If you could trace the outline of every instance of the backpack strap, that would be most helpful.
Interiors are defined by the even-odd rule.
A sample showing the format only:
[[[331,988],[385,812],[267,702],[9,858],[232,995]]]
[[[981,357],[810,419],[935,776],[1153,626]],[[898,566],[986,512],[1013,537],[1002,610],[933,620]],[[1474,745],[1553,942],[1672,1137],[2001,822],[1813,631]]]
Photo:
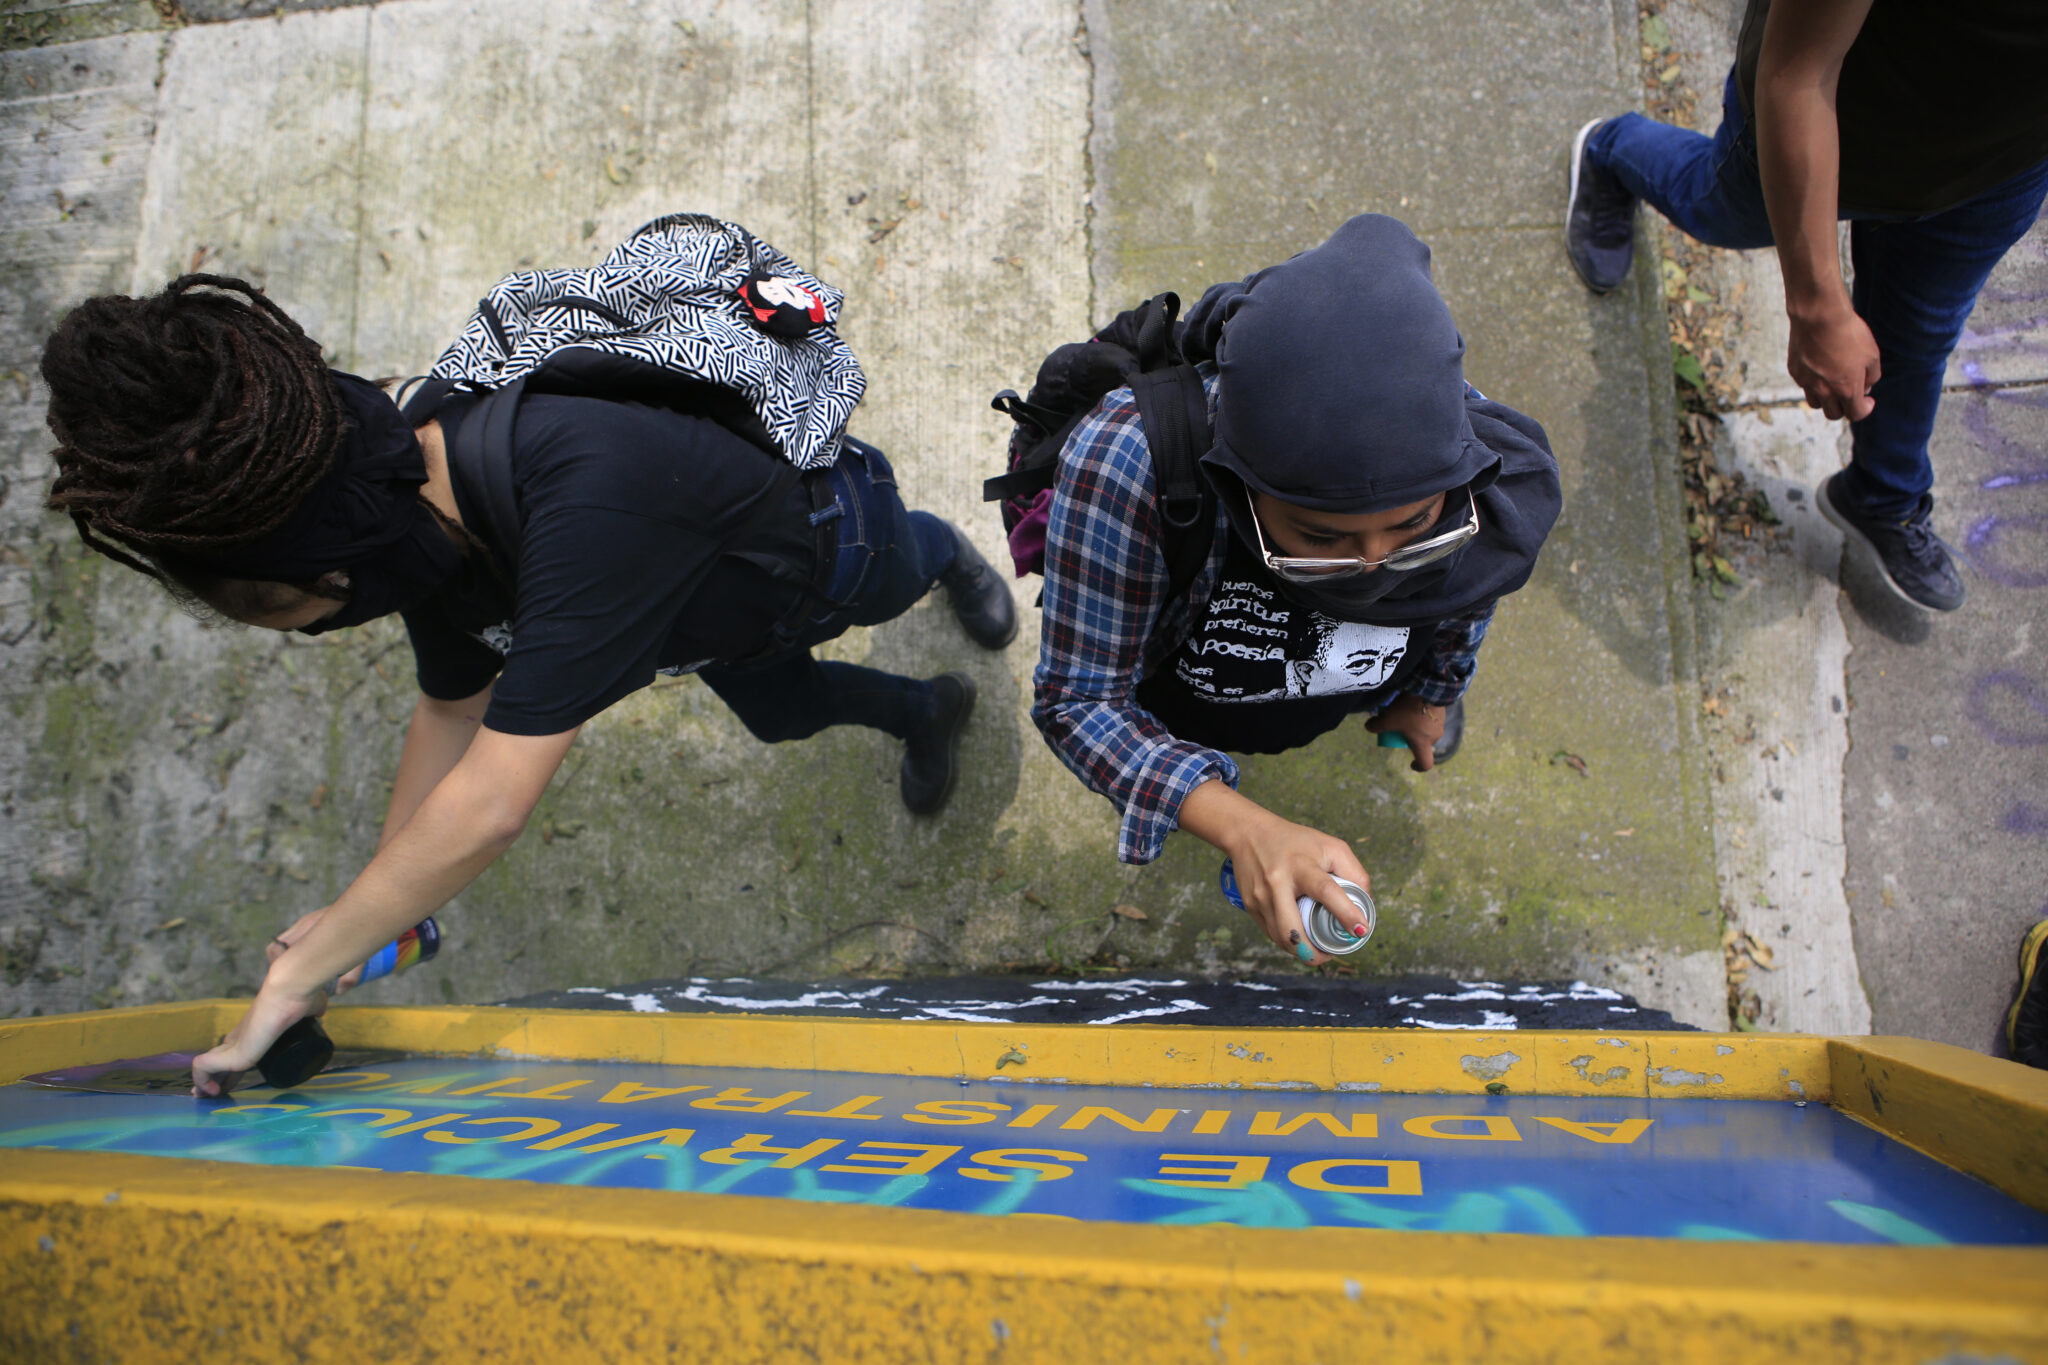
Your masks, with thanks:
[[[522,526],[513,480],[512,440],[517,410],[527,382],[522,378],[484,396],[459,425],[447,448],[451,480],[465,494],[482,524],[477,528],[497,559],[502,579],[509,589],[516,585]],[[813,572],[807,574],[771,557],[733,550],[731,545],[784,512],[790,489],[803,484],[815,508],[835,505],[825,479],[831,467],[805,472],[778,459],[774,486],[746,520],[727,528],[719,543],[719,555],[742,561],[799,590],[789,610],[775,624],[759,657],[772,656],[791,641],[820,606],[836,610],[846,607],[828,594],[837,530],[815,515],[812,520],[817,549]]]
[[[1207,561],[1213,540],[1216,506],[1215,492],[1197,465],[1212,441],[1206,394],[1199,374],[1193,365],[1182,363],[1134,377],[1132,385],[1153,461],[1157,504],[1169,577],[1168,602],[1184,596]]]
[[[521,522],[513,483],[512,448],[513,425],[525,382],[522,378],[484,396],[459,425],[447,449],[452,482],[471,496],[473,507],[483,524],[477,528],[498,558],[502,579],[509,585],[517,582],[517,562],[521,536]]]

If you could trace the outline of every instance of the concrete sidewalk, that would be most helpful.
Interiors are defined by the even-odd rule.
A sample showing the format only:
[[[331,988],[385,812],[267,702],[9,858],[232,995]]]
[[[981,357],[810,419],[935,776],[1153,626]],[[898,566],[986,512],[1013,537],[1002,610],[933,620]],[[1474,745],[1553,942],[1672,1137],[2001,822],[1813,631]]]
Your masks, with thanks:
[[[1506,604],[1482,657],[1465,752],[1443,773],[1417,777],[1353,726],[1300,754],[1247,765],[1248,794],[1356,842],[1384,909],[1365,972],[1591,979],[1698,1025],[1726,1026],[1720,935],[1735,863],[1703,721],[1699,594],[1688,573],[1664,307],[1653,271],[1627,296],[1587,296],[1562,256],[1563,143],[1584,119],[1637,102],[1641,67],[1636,6],[1614,0],[1051,4],[484,0],[269,4],[184,0],[192,25],[166,27],[153,5],[14,3],[0,10],[0,241],[5,243],[0,527],[0,689],[14,718],[1,733],[0,1015],[252,988],[269,934],[339,892],[371,849],[411,692],[409,654],[395,626],[306,641],[199,629],[132,575],[102,567],[37,502],[49,474],[35,355],[61,311],[92,292],[148,290],[193,267],[257,279],[347,366],[368,374],[420,371],[505,269],[589,262],[644,219],[686,206],[741,220],[848,292],[845,331],[871,379],[859,432],[891,453],[911,501],[960,522],[993,555],[1000,529],[977,495],[1006,437],[987,396],[1027,379],[1042,353],[1156,289],[1199,290],[1312,245],[1357,211],[1399,215],[1430,242],[1479,387],[1544,422],[1564,470],[1568,510],[1533,585]],[[913,821],[895,801],[895,746],[862,731],[763,748],[694,680],[643,692],[589,725],[524,841],[444,914],[450,948],[433,968],[377,988],[385,1000],[488,999],[597,981],[706,974],[803,975],[1100,967],[1229,973],[1277,961],[1215,891],[1216,854],[1183,837],[1149,870],[1115,865],[1113,813],[1053,760],[1027,719],[1037,613],[1006,655],[982,655],[935,604],[831,646],[832,655],[920,674],[965,667],[983,686],[964,781],[944,817]],[[1865,1028],[1847,916],[1813,918],[1822,1007],[1785,1004],[1770,1026]],[[1778,656],[1812,708],[1844,650]],[[1802,813],[1818,846],[1842,841],[1840,766],[1832,809]],[[1789,827],[1776,801],[1740,816],[1753,841]]]
[[[1969,599],[1958,613],[1937,617],[1900,604],[1812,507],[1811,487],[1848,459],[1848,430],[1805,407],[1783,366],[1787,332],[1774,253],[1695,252],[1691,284],[1705,286],[1728,317],[1728,402],[1717,451],[1722,469],[1764,489],[1791,534],[1744,545],[1736,557],[1743,582],[1724,602],[1699,603],[1718,857],[1729,920],[1776,957],[1771,971],[1752,971],[1737,991],[1755,996],[1760,1027],[1825,1032],[1870,1029],[1992,1050],[2016,982],[2015,951],[2026,928],[2048,912],[2048,680],[2039,663],[2048,558],[2040,532],[2048,522],[2048,225],[2038,224],[1993,273],[1953,359],[1933,444],[1937,529],[1960,554]],[[1663,8],[1673,44],[1657,61],[1677,63],[1698,93],[1699,130],[1712,132],[1743,6],[1735,0],[1689,0]]]

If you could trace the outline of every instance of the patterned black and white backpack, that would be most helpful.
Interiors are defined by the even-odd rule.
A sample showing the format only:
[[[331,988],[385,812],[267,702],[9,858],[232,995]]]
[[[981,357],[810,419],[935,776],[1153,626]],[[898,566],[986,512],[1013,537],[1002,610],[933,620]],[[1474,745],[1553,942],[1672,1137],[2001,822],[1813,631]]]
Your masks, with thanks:
[[[683,212],[645,224],[593,268],[519,271],[499,281],[406,404],[433,402],[451,390],[487,393],[449,450],[455,475],[473,491],[489,518],[488,537],[508,568],[516,565],[519,518],[511,483],[510,438],[519,395],[528,391],[646,402],[713,419],[802,471],[826,468],[838,458],[850,416],[865,391],[863,371],[835,329],[844,296],[735,223]]]

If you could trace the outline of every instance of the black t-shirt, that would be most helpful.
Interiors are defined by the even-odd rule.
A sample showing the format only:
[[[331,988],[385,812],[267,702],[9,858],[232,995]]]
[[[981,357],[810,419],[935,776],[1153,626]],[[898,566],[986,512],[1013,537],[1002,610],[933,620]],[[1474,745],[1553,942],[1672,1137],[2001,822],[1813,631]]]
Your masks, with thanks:
[[[791,565],[809,579],[817,559],[809,493],[790,465],[710,421],[639,404],[534,393],[520,403],[513,438],[513,479],[523,525],[515,588],[510,592],[472,556],[454,582],[403,613],[415,653],[419,686],[430,697],[453,700],[474,695],[497,678],[483,724],[502,733],[554,735],[583,723],[664,670],[685,671],[754,654],[805,591],[762,566]],[[434,411],[451,441],[473,399],[455,394]]]
[[[1976,0],[1964,5],[1927,0],[1875,0],[1844,60],[1835,97],[1840,143],[1839,205],[1844,209],[1915,218],[1964,203],[2048,158],[2048,5],[2041,0]],[[1754,128],[1756,75],[1770,0],[1749,0],[1738,42],[1737,80],[1745,116]]]
[[[1435,635],[1436,623],[1391,626],[1338,620],[1291,602],[1280,583],[1232,536],[1213,592],[1185,641],[1138,685],[1137,700],[1177,738],[1208,747],[1244,753],[1278,753],[1299,747],[1339,725],[1346,716],[1382,709],[1423,665]]]

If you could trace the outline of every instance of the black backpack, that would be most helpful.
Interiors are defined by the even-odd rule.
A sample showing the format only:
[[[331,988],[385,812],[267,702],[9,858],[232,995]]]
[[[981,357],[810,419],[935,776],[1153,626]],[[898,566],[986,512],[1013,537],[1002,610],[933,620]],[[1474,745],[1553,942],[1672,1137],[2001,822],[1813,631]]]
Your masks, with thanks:
[[[1006,473],[984,480],[983,501],[999,502],[1018,574],[1043,573],[1044,531],[1061,453],[1069,438],[1105,394],[1127,385],[1133,390],[1152,457],[1169,579],[1168,601],[1181,597],[1209,558],[1216,512],[1215,494],[1196,464],[1212,443],[1207,402],[1200,376],[1177,345],[1178,295],[1168,291],[1120,314],[1092,340],[1059,346],[1043,360],[1027,398],[1005,389],[990,404],[1013,420]]]

